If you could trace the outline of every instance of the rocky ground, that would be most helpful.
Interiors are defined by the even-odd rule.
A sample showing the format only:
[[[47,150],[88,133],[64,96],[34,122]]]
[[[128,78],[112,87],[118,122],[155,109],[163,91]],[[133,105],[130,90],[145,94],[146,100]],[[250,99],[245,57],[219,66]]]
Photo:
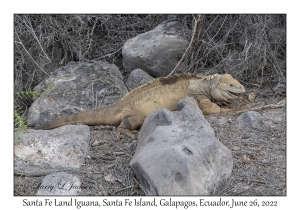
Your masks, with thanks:
[[[285,108],[280,108],[276,109],[268,109],[259,111],[260,115],[279,120],[271,126],[267,127],[265,126],[245,129],[241,129],[232,123],[227,123],[223,125],[214,124],[212,125],[219,140],[232,151],[234,163],[232,174],[228,182],[215,191],[215,195],[224,195],[237,196],[241,195],[262,196],[273,196],[286,195],[286,112]],[[227,116],[226,119],[236,120],[236,116]]]
[[[211,124],[218,139],[232,151],[234,163],[232,174],[229,180],[217,189],[215,189],[214,195],[222,196],[220,195],[232,196],[247,195],[256,196],[260,195],[267,196],[271,196],[286,195],[286,112],[285,108],[265,109],[258,111],[262,116],[272,120],[264,120],[264,122],[255,122],[245,127],[241,127],[238,116],[233,113],[223,113],[219,115],[211,115],[206,117]],[[111,126],[95,126],[91,128],[91,139],[89,153],[84,162],[79,172],[72,172],[80,177],[83,186],[90,188],[81,190],[80,195],[113,195],[140,196],[145,194],[139,182],[128,165],[134,153],[137,143],[137,139],[132,140],[123,134],[118,141],[115,127]],[[38,188],[44,176],[33,177],[15,176],[14,185],[14,189],[15,195],[22,196],[36,195]],[[250,108],[267,104],[278,102],[280,98],[266,100],[258,97],[256,101],[240,107],[237,109],[242,110],[246,107]],[[247,104],[243,102],[239,104]]]

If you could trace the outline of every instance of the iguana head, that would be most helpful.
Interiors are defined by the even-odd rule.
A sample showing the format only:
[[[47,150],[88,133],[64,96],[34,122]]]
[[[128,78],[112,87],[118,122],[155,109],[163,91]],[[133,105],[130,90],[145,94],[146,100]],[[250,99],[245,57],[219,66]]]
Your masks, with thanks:
[[[237,99],[242,97],[241,94],[245,92],[243,85],[242,85],[229,74],[225,74],[223,75],[219,75],[219,77],[218,79],[217,77],[215,81],[218,83],[212,86],[214,87],[212,88],[210,93],[213,99],[217,100],[218,101],[228,101],[233,99]]]

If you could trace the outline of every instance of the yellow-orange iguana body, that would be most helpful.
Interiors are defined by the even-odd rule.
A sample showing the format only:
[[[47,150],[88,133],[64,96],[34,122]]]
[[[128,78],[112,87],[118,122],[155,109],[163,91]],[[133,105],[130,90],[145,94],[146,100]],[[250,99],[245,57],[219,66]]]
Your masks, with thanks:
[[[95,109],[69,115],[46,123],[36,127],[38,129],[52,129],[63,125],[70,124],[103,125],[119,125],[117,131],[133,138],[137,128],[141,126],[147,115],[156,110],[163,108],[167,108],[170,110],[175,110],[178,102],[180,100],[186,96],[191,96],[198,100],[203,114],[211,114],[220,113],[221,109],[218,105],[212,102],[228,102],[231,100],[239,98],[245,90],[243,86],[229,74],[220,75],[216,74],[205,77],[187,74],[158,78],[133,90],[126,95],[119,101],[109,105]]]

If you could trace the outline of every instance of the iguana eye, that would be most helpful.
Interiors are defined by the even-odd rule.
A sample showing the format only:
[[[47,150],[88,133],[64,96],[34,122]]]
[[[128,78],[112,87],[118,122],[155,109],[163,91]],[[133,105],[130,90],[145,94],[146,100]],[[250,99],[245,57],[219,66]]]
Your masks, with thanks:
[[[230,83],[229,85],[232,87],[233,87],[233,84]]]

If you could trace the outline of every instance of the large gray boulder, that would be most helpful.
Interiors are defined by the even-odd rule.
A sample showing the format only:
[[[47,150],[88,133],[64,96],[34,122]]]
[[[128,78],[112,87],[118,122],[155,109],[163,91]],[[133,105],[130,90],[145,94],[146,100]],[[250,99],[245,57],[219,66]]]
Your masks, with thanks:
[[[27,121],[29,126],[35,126],[66,115],[92,109],[118,101],[121,98],[128,92],[124,83],[122,75],[119,70],[115,65],[103,62],[95,63],[82,63],[72,62],[67,65],[55,70],[52,74],[33,89],[43,94],[33,102],[29,110]]]
[[[145,33],[137,35],[137,36],[126,41],[124,45],[122,50],[123,60],[123,66],[126,71],[130,72],[135,69],[140,68],[145,71],[149,74],[155,77],[167,76],[173,69],[181,58],[189,44],[189,41],[184,38],[181,33],[183,28],[180,22],[176,21],[170,21],[172,22],[163,23],[159,25],[154,29]]]
[[[58,171],[69,171],[67,170],[75,171],[79,170],[84,161],[85,156],[87,155],[90,139],[90,130],[88,126],[84,125],[67,125],[51,130],[33,130],[31,129],[26,133],[19,134],[20,140],[15,142],[14,151],[14,170],[15,174],[20,174],[30,176],[35,176],[44,175]]]
[[[129,164],[140,181],[140,182],[147,195],[210,195],[219,184],[230,177],[233,166],[231,151],[227,148],[215,137],[213,129],[204,117],[195,99],[190,97],[186,97],[177,104],[178,111],[172,112],[164,108],[151,113],[145,120],[138,136],[138,143],[136,151]]]

